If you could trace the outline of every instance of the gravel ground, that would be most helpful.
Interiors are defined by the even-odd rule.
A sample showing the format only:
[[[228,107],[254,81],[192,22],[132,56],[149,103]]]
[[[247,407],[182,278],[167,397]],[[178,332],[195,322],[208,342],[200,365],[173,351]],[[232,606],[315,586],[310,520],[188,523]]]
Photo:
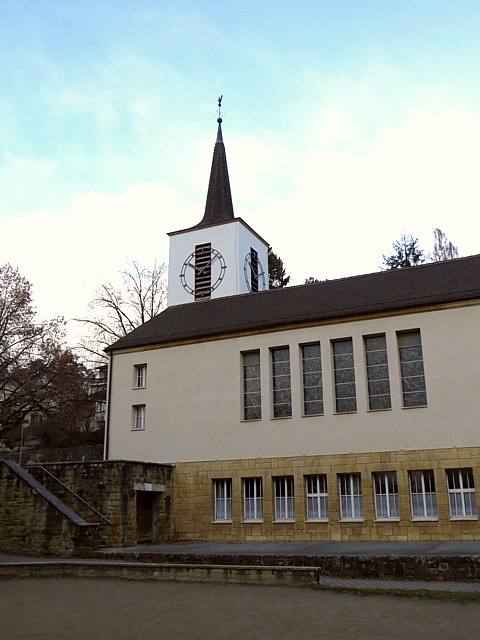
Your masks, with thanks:
[[[365,596],[299,588],[166,582],[89,579],[29,579],[0,581],[0,635],[5,640],[67,639],[72,640],[132,640],[166,638],[173,640],[193,639],[238,640],[285,640],[305,638],[368,640],[479,639],[480,604],[373,595]]]

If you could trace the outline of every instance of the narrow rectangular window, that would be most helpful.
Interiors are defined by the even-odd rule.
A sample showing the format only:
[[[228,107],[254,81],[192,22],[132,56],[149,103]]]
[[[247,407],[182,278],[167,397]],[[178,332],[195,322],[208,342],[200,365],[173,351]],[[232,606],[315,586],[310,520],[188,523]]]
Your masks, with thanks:
[[[295,516],[294,491],[294,480],[293,476],[274,477],[275,514],[275,520],[294,520]]]
[[[472,468],[464,468],[462,469],[450,469],[446,471],[449,500],[450,512],[452,518],[473,517],[477,516],[477,508],[473,472]]]
[[[363,516],[363,503],[361,485],[361,477],[360,473],[353,473],[349,474],[339,474],[340,500],[340,514],[342,520],[351,519],[361,519]]]
[[[244,517],[245,521],[259,521],[263,520],[263,487],[262,478],[256,477],[258,478],[245,478],[243,482],[244,486]]]
[[[427,403],[425,378],[420,330],[411,330],[413,331],[403,332],[397,334],[402,383],[403,401],[403,407],[425,406]]]
[[[144,430],[146,422],[146,405],[133,405],[133,429],[138,430]]]
[[[323,389],[321,359],[320,342],[310,344],[301,346],[302,362],[303,411],[305,416],[314,415],[322,415],[324,411],[323,406]]]
[[[211,260],[212,256],[211,243],[206,243],[195,246],[195,299],[210,298],[212,286],[211,277]]]
[[[357,410],[355,378],[353,344],[352,338],[333,342],[334,375],[335,383],[336,413],[342,413],[354,412]]]
[[[412,516],[415,518],[429,518],[438,516],[437,503],[435,488],[434,470],[427,470],[423,471],[409,471],[410,481],[410,486],[412,509]]]
[[[145,364],[134,365],[134,388],[145,388],[146,386],[147,365]]]
[[[328,520],[328,504],[327,483],[327,479],[326,475],[314,475],[312,476],[306,476],[306,488],[307,510],[307,520]]]
[[[387,354],[386,335],[377,335],[379,336],[364,337],[365,354],[368,389],[369,410],[382,410],[391,408],[391,402],[388,359]]]
[[[260,351],[253,351],[242,354],[243,376],[243,420],[260,420],[262,416],[261,407],[261,389],[260,366]]]
[[[397,479],[397,474],[392,470],[387,472],[373,473],[374,482],[376,519],[399,519],[399,501]]]
[[[214,491],[215,513],[215,521],[231,521],[232,517],[232,479],[216,479],[214,482]]]
[[[258,278],[259,274],[258,265],[258,254],[256,250],[250,247],[250,266],[251,270],[250,279],[250,284],[251,292],[258,292]]]
[[[280,418],[291,417],[292,413],[291,396],[291,387],[290,364],[289,347],[276,348],[271,350],[272,358],[272,376],[273,398],[273,414],[275,418]]]

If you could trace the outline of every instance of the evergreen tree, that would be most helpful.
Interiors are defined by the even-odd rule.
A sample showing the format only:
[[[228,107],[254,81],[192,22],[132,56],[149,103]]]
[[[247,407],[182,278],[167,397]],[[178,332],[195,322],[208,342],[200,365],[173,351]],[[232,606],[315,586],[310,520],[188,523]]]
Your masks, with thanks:
[[[425,257],[424,252],[419,246],[418,238],[412,238],[414,236],[402,234],[400,240],[396,240],[393,244],[393,253],[387,256],[383,254],[383,262],[382,267],[385,269],[396,269],[417,266],[425,262]]]
[[[269,280],[269,287],[270,289],[286,287],[290,280],[290,275],[287,275],[286,269],[282,260],[278,255],[274,253],[271,247],[269,247],[268,256]]]

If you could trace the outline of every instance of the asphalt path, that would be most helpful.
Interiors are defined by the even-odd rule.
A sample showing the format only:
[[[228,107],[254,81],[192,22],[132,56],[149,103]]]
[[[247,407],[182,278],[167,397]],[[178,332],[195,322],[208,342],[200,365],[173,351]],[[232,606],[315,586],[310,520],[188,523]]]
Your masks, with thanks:
[[[73,640],[138,640],[160,638],[175,640],[241,640],[288,640],[309,638],[361,640],[427,640],[479,639],[480,605],[476,602],[461,604],[456,602],[374,595],[365,596],[299,588],[166,582],[66,578],[61,579],[0,580],[0,634],[6,640],[49,640],[59,638]]]

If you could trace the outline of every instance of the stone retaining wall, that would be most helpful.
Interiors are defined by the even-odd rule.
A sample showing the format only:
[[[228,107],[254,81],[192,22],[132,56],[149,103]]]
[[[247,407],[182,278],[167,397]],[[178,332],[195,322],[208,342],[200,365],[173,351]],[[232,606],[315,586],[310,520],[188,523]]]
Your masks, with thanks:
[[[87,555],[100,546],[129,546],[137,543],[137,495],[139,491],[152,493],[153,500],[152,521],[152,541],[157,543],[169,541],[173,536],[172,508],[174,468],[170,466],[137,462],[113,461],[51,463],[29,467],[28,472],[91,526],[79,526],[72,523],[4,464],[0,464],[0,549],[5,552],[56,555]],[[47,471],[54,476],[108,520],[110,524],[76,498],[72,493],[53,480]]]
[[[41,555],[89,555],[97,547],[98,531],[96,526],[79,526],[66,517],[49,502],[27,484],[4,464],[0,464],[0,543],[2,551],[13,553],[31,553]]]

